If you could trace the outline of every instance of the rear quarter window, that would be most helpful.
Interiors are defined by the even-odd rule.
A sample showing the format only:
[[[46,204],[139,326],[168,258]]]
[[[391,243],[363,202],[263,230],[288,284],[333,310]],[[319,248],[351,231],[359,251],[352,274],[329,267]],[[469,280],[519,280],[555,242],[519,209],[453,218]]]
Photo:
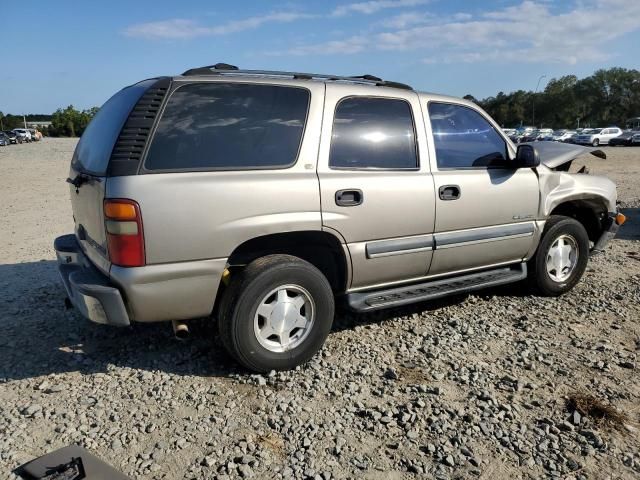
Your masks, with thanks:
[[[137,84],[124,88],[110,98],[100,109],[84,131],[73,155],[72,166],[75,170],[99,176],[105,176],[113,148],[122,128],[133,108],[144,93],[156,80],[152,79],[143,81]]]
[[[145,170],[151,172],[166,171],[283,168],[293,165],[296,161],[306,121],[310,97],[310,92],[305,88],[272,85],[229,83],[200,83],[184,85],[174,91],[168,101],[153,138],[145,163]]]

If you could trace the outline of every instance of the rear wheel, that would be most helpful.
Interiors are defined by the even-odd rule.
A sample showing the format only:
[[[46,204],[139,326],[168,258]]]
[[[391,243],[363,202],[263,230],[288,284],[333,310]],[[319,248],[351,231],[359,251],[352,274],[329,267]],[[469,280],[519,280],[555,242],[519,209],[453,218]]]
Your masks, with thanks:
[[[289,255],[270,255],[255,260],[233,277],[220,305],[220,333],[224,346],[237,361],[250,370],[261,372],[289,369],[306,362],[321,348],[331,328],[334,315],[334,299],[332,290],[326,278],[316,267],[305,261]]]
[[[531,280],[542,294],[546,296],[558,296],[572,289],[581,278],[587,266],[589,251],[589,239],[584,226],[574,219],[563,216],[551,216],[546,223],[542,238],[534,257],[530,262]]]

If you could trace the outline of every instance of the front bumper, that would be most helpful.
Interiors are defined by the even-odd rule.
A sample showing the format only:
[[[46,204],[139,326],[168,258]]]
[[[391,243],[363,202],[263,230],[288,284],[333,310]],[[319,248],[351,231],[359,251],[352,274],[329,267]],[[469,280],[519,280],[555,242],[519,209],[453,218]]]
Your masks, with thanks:
[[[620,226],[618,223],[618,212],[610,212],[605,222],[605,227],[602,233],[589,254],[595,255],[603,252],[608,244],[615,236]]]
[[[123,299],[119,290],[113,286],[107,277],[94,267],[81,250],[74,235],[70,234],[56,238],[54,245],[56,252],[59,273],[70,301],[80,312],[83,316],[96,323],[120,326],[130,326],[130,320]]]

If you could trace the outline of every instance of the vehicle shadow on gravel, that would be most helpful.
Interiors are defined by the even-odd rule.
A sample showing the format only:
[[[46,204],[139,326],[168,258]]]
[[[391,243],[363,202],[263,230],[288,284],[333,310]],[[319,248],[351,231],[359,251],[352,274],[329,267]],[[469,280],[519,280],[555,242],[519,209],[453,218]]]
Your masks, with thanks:
[[[137,324],[124,328],[113,327],[95,324],[85,319],[75,309],[67,310],[64,306],[65,292],[58,279],[55,261],[42,261],[0,266],[0,382],[75,372],[86,374],[106,372],[115,367],[142,370],[153,370],[185,376],[190,375],[209,377],[246,373],[228,356],[219,343],[210,321],[205,319],[191,321],[193,334],[187,342],[180,342],[175,339],[169,323]],[[137,372],[123,373],[129,375]]]
[[[352,329],[358,326],[380,323],[393,320],[402,321],[402,317],[409,317],[413,315],[429,314],[438,316],[440,310],[446,307],[455,306],[467,301],[470,295],[474,295],[483,299],[493,297],[522,297],[536,295],[526,281],[483,289],[474,292],[457,294],[439,299],[431,300],[404,306],[363,313],[352,312],[342,305],[338,306],[332,331],[340,331]]]
[[[210,319],[193,320],[189,322],[192,334],[188,341],[180,342],[175,339],[169,323],[134,324],[130,327],[120,328],[95,324],[85,319],[74,309],[67,310],[64,305],[65,292],[57,276],[56,261],[41,261],[0,266],[0,383],[66,373],[95,374],[118,368],[133,369],[120,374],[136,377],[136,370],[160,371],[176,375],[206,377],[225,377],[248,374],[224,350],[217,337],[215,325]],[[332,332],[348,330],[362,325],[392,321],[402,322],[402,318],[427,312],[438,315],[438,309],[463,303],[469,295],[458,295],[437,300],[363,314],[355,313],[338,306]],[[524,282],[477,292],[478,296],[522,296],[532,294]]]
[[[622,225],[616,235],[616,239],[629,240],[640,240],[640,208],[623,208],[619,211],[624,214],[627,218],[626,222]]]

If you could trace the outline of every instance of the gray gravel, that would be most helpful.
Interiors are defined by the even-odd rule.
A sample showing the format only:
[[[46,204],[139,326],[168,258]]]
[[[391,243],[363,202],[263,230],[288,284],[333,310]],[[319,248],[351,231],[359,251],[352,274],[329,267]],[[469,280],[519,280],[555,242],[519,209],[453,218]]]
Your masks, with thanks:
[[[63,306],[63,291],[58,283],[51,243],[55,236],[72,231],[65,178],[74,140],[46,139],[41,143],[0,148],[0,224],[3,248],[0,254],[0,468],[1,476],[26,460],[71,443],[81,444],[133,478],[285,478],[334,479],[476,478],[491,479],[540,478],[640,478],[640,358],[640,148],[607,149],[609,161],[588,160],[592,174],[603,172],[619,183],[622,205],[632,219],[604,255],[593,259],[582,283],[571,293],[559,299],[538,298],[520,285],[364,316],[340,311],[324,350],[307,365],[292,372],[251,375],[239,369],[224,353],[210,321],[195,322],[191,341],[176,343],[167,324],[138,325],[122,330],[91,324]],[[567,396],[584,391],[628,414],[626,425],[614,430],[564,406]]]

